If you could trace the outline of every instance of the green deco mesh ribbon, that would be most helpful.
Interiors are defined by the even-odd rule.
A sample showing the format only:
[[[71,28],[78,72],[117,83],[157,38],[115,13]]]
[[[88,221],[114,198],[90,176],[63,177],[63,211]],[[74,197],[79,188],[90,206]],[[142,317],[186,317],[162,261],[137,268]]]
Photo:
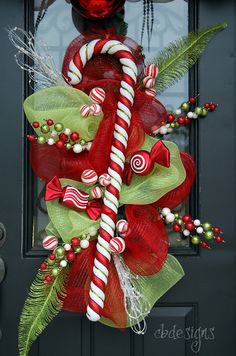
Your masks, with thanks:
[[[179,186],[184,180],[186,176],[186,173],[181,160],[178,148],[173,142],[163,141],[169,150],[170,152],[170,167],[168,168],[155,164],[153,171],[149,175],[145,176],[139,176],[133,173],[131,184],[130,186],[123,185],[121,190],[120,203],[123,204],[130,204],[145,205],[150,204],[158,200],[164,195],[173,189]],[[156,139],[146,135],[145,141],[141,149],[144,150],[150,151],[153,146],[157,141]]]
[[[40,122],[40,126],[46,122],[43,120],[53,119],[55,123],[58,122],[63,123],[64,127],[69,128],[72,132],[75,131],[79,133],[81,138],[87,141],[93,140],[97,131],[99,124],[103,117],[103,113],[96,117],[91,115],[85,118],[81,116],[80,109],[82,105],[92,105],[91,99],[83,92],[77,89],[65,86],[58,86],[38,91],[27,98],[24,103],[24,108],[27,118],[30,123],[36,121]],[[35,131],[38,135],[47,137],[50,136],[41,133],[40,129],[35,129]]]
[[[160,298],[180,280],[184,276],[184,272],[180,264],[177,259],[173,256],[169,254],[161,270],[157,274],[150,276],[139,276],[135,284],[135,279],[133,280],[134,286],[137,290],[141,290],[142,294],[142,299],[145,300],[145,304],[148,303],[151,309]],[[117,327],[109,319],[101,318],[100,322],[111,327]],[[129,320],[126,327],[130,327],[132,324]],[[117,313],[115,307],[113,310],[113,314]],[[145,306],[142,307],[145,309]]]

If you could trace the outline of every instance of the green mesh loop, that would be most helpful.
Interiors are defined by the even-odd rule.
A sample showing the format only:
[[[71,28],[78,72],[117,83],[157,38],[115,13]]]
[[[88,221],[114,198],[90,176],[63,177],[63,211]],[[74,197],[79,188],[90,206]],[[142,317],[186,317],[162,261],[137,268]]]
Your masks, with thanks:
[[[58,86],[41,90],[33,94],[26,99],[24,103],[24,110],[28,120],[31,123],[35,121],[39,121],[40,125],[45,124],[44,120],[53,119],[55,123],[58,122],[63,123],[64,127],[69,128],[72,132],[75,131],[79,133],[81,138],[85,139],[87,141],[93,140],[97,131],[99,124],[103,117],[102,113],[96,117],[91,115],[85,118],[81,116],[80,109],[82,105],[92,105],[91,98],[83,92],[77,89],[75,89],[69,86]],[[39,128],[34,131],[40,136],[49,137],[49,134],[43,134]]]
[[[178,261],[175,257],[169,254],[164,265],[161,270],[161,271],[154,275],[145,277],[140,276],[139,281],[139,291],[140,289],[140,285],[144,296],[149,303],[152,308],[158,300],[170,289],[185,275],[184,271],[182,267]],[[101,323],[111,327],[116,327],[112,321],[105,318],[101,318],[100,321]],[[128,322],[127,327],[131,326],[130,322]]]
[[[50,230],[52,227],[57,231],[65,243],[70,242],[72,237],[81,235],[87,232],[90,227],[94,227],[98,229],[99,225],[100,219],[96,221],[91,220],[85,212],[77,212],[58,203],[58,199],[47,201],[46,203],[49,217],[51,221],[49,227]],[[88,193],[90,193],[91,187],[86,186],[82,183],[68,179],[60,179],[62,187],[69,185]]]
[[[158,200],[164,195],[173,189],[177,187],[185,180],[186,174],[184,167],[181,160],[179,150],[176,144],[168,141],[163,141],[165,145],[166,145],[170,152],[170,161],[171,163],[169,168],[164,167],[156,164],[153,170],[149,175],[145,176],[139,176],[133,173],[132,180],[130,186],[122,185],[120,200],[120,204],[134,204],[143,205],[150,204]],[[142,149],[145,150],[150,151],[153,146],[158,140],[147,135]]]

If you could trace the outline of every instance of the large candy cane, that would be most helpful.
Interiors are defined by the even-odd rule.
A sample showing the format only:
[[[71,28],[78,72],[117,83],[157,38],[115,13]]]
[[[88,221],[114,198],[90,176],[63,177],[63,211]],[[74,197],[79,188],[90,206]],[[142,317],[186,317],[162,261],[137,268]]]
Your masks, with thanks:
[[[89,295],[89,300],[87,308],[87,317],[92,321],[96,321],[100,319],[101,313],[104,306],[106,283],[107,285],[109,263],[111,258],[109,247],[109,243],[114,234],[119,202],[119,197],[122,184],[122,178],[124,167],[126,147],[127,147],[128,135],[131,117],[131,108],[133,104],[134,92],[133,88],[136,82],[137,76],[137,69],[133,57],[129,48],[117,40],[97,39],[81,47],[69,64],[68,76],[72,85],[78,84],[82,78],[81,70],[91,58],[99,54],[107,54],[114,55],[119,60],[122,65],[123,75],[121,83],[119,99],[117,104],[116,119],[112,142],[108,172],[111,177],[111,183],[106,189],[103,201],[103,207],[101,216],[101,220],[95,258],[94,262],[93,273]]]

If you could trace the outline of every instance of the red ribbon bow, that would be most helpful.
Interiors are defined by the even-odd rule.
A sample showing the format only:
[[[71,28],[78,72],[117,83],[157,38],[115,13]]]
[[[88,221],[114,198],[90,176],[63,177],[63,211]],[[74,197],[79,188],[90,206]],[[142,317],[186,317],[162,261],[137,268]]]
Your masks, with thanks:
[[[45,201],[51,201],[49,200],[59,199],[59,203],[64,206],[68,207],[76,211],[86,211],[87,215],[93,220],[97,220],[101,214],[102,203],[102,199],[89,201],[89,194],[73,187],[69,186],[62,188],[61,183],[56,175],[46,186],[45,197]]]
[[[135,173],[139,175],[144,176],[150,173],[153,169],[155,163],[165,167],[170,167],[170,151],[160,139],[152,148],[150,152],[143,150],[138,151],[134,153],[131,157],[129,162],[126,162],[124,171],[124,175],[123,180],[125,184],[130,185],[133,173]]]

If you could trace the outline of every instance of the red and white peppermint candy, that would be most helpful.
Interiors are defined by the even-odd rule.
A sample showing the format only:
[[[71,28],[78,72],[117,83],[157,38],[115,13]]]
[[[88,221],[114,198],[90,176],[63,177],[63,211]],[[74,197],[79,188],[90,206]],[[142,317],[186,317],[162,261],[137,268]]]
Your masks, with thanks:
[[[137,174],[141,174],[147,171],[149,164],[149,162],[144,155],[137,153],[138,154],[134,154],[130,161],[130,166],[134,173],[135,172]]]
[[[106,187],[107,186],[111,183],[111,178],[109,174],[107,173],[105,173],[99,176],[99,182],[101,185]]]
[[[98,199],[100,199],[102,197],[103,193],[103,191],[101,187],[97,186],[96,186],[91,189],[91,193],[93,197],[93,198]]]
[[[147,88],[146,90],[145,88],[145,93],[151,97],[155,97],[156,95],[156,91],[155,90],[151,88]]]
[[[82,210],[86,210],[88,203],[89,198],[89,194],[73,187],[67,186],[65,192],[63,199],[63,203],[67,203],[68,204],[72,207],[76,209]]]
[[[121,254],[125,249],[125,245],[126,247],[124,239],[120,237],[115,237],[111,239],[109,244],[109,248],[112,253],[117,254]]]
[[[90,113],[95,116],[99,116],[101,114],[102,110],[101,106],[98,104],[94,104],[90,106]]]
[[[98,177],[97,173],[93,170],[89,169],[85,170],[84,170],[81,175],[81,179],[83,183],[89,185],[93,185],[97,182],[98,178]]]
[[[158,67],[156,65],[152,64],[149,64],[145,67],[144,72],[145,76],[150,76],[155,79],[158,75]]]
[[[43,240],[42,244],[44,249],[49,250],[54,250],[58,245],[58,239],[54,236],[46,236]]]
[[[89,95],[93,103],[98,104],[100,104],[104,102],[105,98],[106,95],[104,90],[103,89],[99,87],[97,87],[93,88],[90,92]]]
[[[80,112],[81,116],[86,117],[88,117],[91,113],[90,107],[87,105],[82,105],[80,109]]]
[[[154,81],[153,77],[149,76],[145,76],[147,77],[144,77],[143,82],[143,86],[144,84],[145,88],[149,88],[148,89],[153,87],[155,83],[155,79]]]
[[[124,237],[126,233],[127,233],[128,229],[128,222],[126,220],[122,219],[118,221],[117,220],[116,227],[117,231],[123,235]]]

